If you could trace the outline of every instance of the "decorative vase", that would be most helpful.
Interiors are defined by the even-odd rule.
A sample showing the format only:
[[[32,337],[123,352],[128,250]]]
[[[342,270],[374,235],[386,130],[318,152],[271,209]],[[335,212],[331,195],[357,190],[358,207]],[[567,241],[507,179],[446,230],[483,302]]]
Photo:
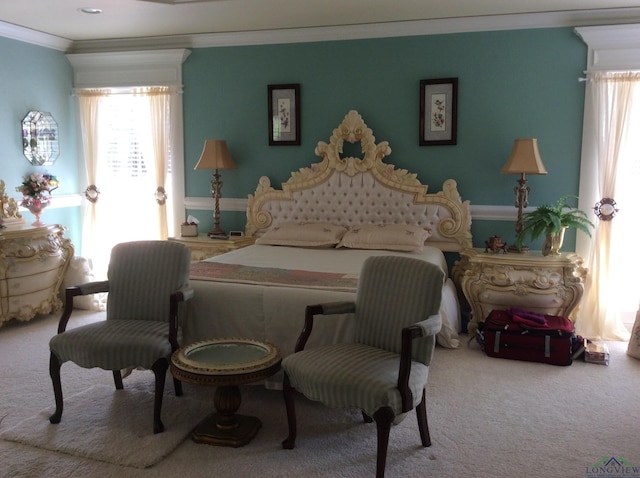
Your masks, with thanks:
[[[49,201],[45,199],[44,200],[35,198],[29,201],[25,206],[29,211],[29,212],[35,216],[36,220],[31,224],[34,226],[41,226],[46,225],[39,219],[44,209],[49,205]]]
[[[566,227],[563,227],[559,232],[547,235],[542,247],[542,253],[544,257],[549,255],[556,256],[560,254],[560,250],[562,246],[564,238]]]

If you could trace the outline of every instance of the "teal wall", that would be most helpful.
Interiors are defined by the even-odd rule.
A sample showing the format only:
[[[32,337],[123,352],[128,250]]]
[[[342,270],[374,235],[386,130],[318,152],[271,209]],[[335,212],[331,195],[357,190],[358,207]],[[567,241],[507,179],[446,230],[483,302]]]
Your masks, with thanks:
[[[418,174],[418,178],[436,192],[446,178],[456,178],[461,195],[473,204],[513,206],[516,177],[499,174],[516,137],[538,137],[541,156],[550,174],[529,177],[532,207],[566,194],[577,194],[580,157],[584,87],[578,80],[586,66],[587,48],[570,28],[558,28],[294,44],[193,49],[183,68],[184,100],[186,196],[209,197],[210,174],[193,170],[206,139],[225,138],[239,169],[222,172],[224,198],[245,198],[253,192],[260,176],[268,175],[275,187],[289,178],[289,173],[320,159],[313,153],[318,140],[326,141],[350,109],[358,110],[379,141],[389,141],[393,153],[386,160]],[[3,68],[2,90],[9,107],[0,111],[0,139],[3,145],[0,166],[7,184],[18,183],[20,176],[32,170],[20,151],[19,120],[32,108],[49,110],[59,122],[61,133],[61,157],[49,171],[61,177],[61,193],[79,192],[71,92],[73,71],[62,53],[0,38],[0,62],[16,66],[10,70]],[[425,78],[459,77],[458,144],[453,146],[422,147],[418,145],[419,81]],[[268,146],[267,84],[297,83],[301,84],[301,146]],[[472,227],[476,246],[495,233],[512,238],[514,223],[506,221],[475,221]],[[221,211],[224,229],[244,229],[244,212]],[[205,231],[213,224],[211,212],[198,210],[187,212],[199,218]],[[80,234],[77,218],[64,219],[74,237]],[[566,249],[574,247],[574,235],[567,234]],[[19,169],[5,174],[7,167]],[[68,214],[79,216],[75,209]]]
[[[15,187],[21,184],[23,176],[36,172],[55,174],[60,182],[60,187],[53,193],[54,201],[57,195],[79,193],[80,185],[78,179],[78,153],[76,127],[76,114],[72,95],[73,71],[63,52],[0,37],[0,96],[2,100],[0,111],[0,178],[5,181],[8,194],[17,199],[22,196],[15,192]],[[60,156],[52,166],[32,166],[22,154],[21,121],[30,110],[50,112],[58,124]],[[47,223],[61,223],[69,229],[66,234],[77,247],[80,243],[80,207],[60,208],[51,207],[45,210],[41,219]],[[23,215],[29,223],[34,221],[33,215],[24,210]]]
[[[584,84],[577,81],[586,66],[587,48],[570,28],[561,28],[297,44],[195,49],[184,64],[184,78],[186,187],[188,196],[208,196],[210,176],[193,170],[206,138],[225,138],[239,169],[223,172],[223,197],[244,197],[253,192],[260,175],[268,175],[275,187],[288,178],[289,173],[320,159],[313,154],[318,140],[326,141],[350,108],[358,110],[379,141],[387,140],[393,150],[387,161],[414,172],[434,190],[439,190],[444,179],[455,177],[462,195],[473,204],[513,206],[516,177],[499,174],[516,137],[537,137],[548,176],[529,176],[532,206],[554,200],[562,194],[577,194],[584,94]],[[459,77],[458,142],[457,146],[418,146],[419,82],[423,78]],[[301,83],[301,146],[268,146],[267,84]],[[493,233],[513,237],[513,223],[476,221],[472,228],[478,246]],[[245,218],[242,213],[223,213],[222,220],[226,227],[242,228]],[[213,221],[207,211],[190,211],[208,226]],[[567,235],[567,247],[572,247],[573,236]]]

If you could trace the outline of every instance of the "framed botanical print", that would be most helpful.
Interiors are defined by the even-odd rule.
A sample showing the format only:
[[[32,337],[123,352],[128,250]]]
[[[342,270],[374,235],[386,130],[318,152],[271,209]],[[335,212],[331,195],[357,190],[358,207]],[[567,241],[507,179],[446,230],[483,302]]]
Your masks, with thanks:
[[[300,84],[281,84],[279,85],[268,85],[268,105],[269,127],[269,145],[300,145]]]
[[[445,78],[443,79],[428,79],[420,81],[420,129],[419,142],[420,146],[441,145],[455,145],[457,141],[457,104],[458,78]]]

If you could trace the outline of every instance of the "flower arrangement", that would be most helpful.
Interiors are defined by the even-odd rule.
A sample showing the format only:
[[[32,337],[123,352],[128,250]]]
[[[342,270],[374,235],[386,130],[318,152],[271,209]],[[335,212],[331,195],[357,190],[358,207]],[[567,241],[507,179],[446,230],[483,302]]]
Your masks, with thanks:
[[[21,206],[29,208],[29,207],[34,206],[39,207],[48,205],[53,190],[57,189],[59,183],[56,177],[50,174],[32,173],[34,174],[24,177],[21,186],[17,187],[16,191],[21,192],[23,195]]]

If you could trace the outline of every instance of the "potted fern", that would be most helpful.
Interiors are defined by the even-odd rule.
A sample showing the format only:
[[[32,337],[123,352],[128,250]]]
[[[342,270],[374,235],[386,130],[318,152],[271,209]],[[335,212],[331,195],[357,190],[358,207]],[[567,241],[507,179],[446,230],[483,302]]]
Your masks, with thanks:
[[[515,245],[518,250],[522,249],[524,240],[528,235],[532,241],[544,235],[545,239],[542,248],[543,255],[558,255],[564,238],[564,232],[569,226],[582,231],[591,237],[591,230],[594,226],[584,211],[574,208],[567,203],[568,198],[576,196],[562,196],[555,204],[543,204],[533,211],[523,214],[523,228],[517,236]]]

